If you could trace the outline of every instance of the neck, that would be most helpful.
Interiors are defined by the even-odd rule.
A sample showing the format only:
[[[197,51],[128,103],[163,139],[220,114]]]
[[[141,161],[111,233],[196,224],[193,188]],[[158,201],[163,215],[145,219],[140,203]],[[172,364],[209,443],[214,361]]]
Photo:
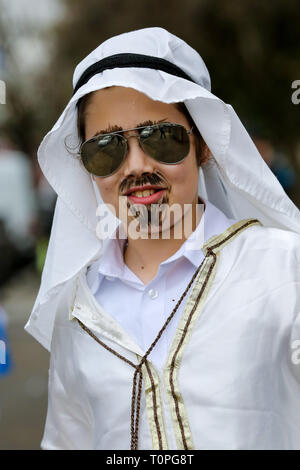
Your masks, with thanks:
[[[193,203],[190,211],[184,215],[180,222],[180,231],[178,231],[178,225],[171,227],[168,238],[162,238],[161,233],[159,234],[159,238],[153,238],[149,237],[145,239],[141,238],[135,239],[128,237],[127,243],[124,248],[124,263],[145,283],[150,282],[155,276],[161,263],[176,253],[185,241],[197,227],[202,217],[202,209],[196,204],[205,204],[200,198]]]

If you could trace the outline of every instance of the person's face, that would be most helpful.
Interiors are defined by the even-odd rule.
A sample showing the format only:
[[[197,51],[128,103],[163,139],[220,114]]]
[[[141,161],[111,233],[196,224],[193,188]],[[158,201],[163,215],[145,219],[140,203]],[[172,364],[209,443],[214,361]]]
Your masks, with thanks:
[[[181,163],[169,165],[158,162],[146,154],[140,146],[137,138],[131,137],[128,141],[128,153],[121,167],[113,174],[104,178],[93,176],[105,204],[113,204],[116,216],[123,220],[122,212],[126,206],[130,207],[134,203],[124,194],[132,187],[155,184],[165,188],[156,204],[178,205],[183,209],[185,204],[192,204],[197,203],[198,193],[198,177],[199,169],[197,165],[195,149],[195,136],[190,133],[190,153]],[[182,124],[189,131],[190,126],[186,118],[174,105],[152,100],[144,94],[130,88],[116,86],[100,90],[93,93],[86,110],[85,127],[85,134],[86,140],[103,131],[110,132],[122,129],[130,129],[148,124],[163,120],[167,122]],[[130,131],[122,134],[127,137],[139,131]],[[146,204],[149,213],[153,204]]]

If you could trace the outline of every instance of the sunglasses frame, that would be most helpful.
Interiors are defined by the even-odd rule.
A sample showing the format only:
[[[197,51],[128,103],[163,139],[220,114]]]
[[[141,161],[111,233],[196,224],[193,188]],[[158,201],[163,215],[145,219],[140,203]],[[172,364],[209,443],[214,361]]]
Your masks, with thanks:
[[[80,146],[79,153],[81,157],[82,162],[82,148],[85,144],[89,142],[93,142],[100,138],[107,136],[114,135],[118,135],[124,140],[126,145],[126,150],[122,162],[114,171],[107,175],[103,176],[96,175],[92,173],[86,169],[87,172],[98,178],[104,178],[108,177],[112,175],[120,169],[125,160],[128,153],[128,142],[129,138],[134,137],[138,137],[139,144],[142,149],[148,157],[152,158],[160,163],[168,165],[172,165],[180,163],[186,159],[189,153],[189,151],[185,157],[178,161],[173,163],[171,162],[164,162],[157,160],[153,157],[145,152],[142,146],[140,140],[140,134],[133,134],[127,137],[121,134],[129,131],[142,129],[149,128],[157,128],[157,129],[161,126],[166,125],[180,127],[184,128],[189,138],[193,131],[193,125],[188,131],[182,124],[166,122],[163,122],[155,124],[142,126],[139,127],[115,131],[103,134],[99,134],[83,142]]]

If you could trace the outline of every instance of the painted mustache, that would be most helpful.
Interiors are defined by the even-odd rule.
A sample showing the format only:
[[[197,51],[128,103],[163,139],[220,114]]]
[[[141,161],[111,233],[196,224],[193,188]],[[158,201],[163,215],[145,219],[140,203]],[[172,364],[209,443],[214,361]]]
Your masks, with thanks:
[[[136,187],[142,187],[148,185],[159,186],[163,188],[169,187],[168,186],[164,180],[158,175],[154,173],[155,174],[146,174],[140,177],[130,181],[126,180],[120,184],[120,193],[123,195],[127,193],[131,188]]]

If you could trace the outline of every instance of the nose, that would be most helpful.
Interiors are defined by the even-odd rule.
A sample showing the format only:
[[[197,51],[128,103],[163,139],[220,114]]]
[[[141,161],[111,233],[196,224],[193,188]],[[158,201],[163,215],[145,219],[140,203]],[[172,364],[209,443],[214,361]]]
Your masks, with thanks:
[[[137,134],[132,134],[125,137],[127,138],[128,150],[124,164],[124,176],[133,175],[140,175],[145,172],[153,172],[155,161],[144,152],[139,143],[138,136]]]

